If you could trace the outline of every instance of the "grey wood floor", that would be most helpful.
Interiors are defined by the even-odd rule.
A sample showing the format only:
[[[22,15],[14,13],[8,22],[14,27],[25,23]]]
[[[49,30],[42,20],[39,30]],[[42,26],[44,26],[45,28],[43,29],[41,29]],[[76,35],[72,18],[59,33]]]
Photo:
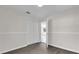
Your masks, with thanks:
[[[42,43],[35,43],[37,44],[33,44],[23,48],[12,51],[5,53],[3,54],[78,54],[70,51],[69,51],[58,48],[52,46],[48,46],[48,47],[47,49],[46,44]]]

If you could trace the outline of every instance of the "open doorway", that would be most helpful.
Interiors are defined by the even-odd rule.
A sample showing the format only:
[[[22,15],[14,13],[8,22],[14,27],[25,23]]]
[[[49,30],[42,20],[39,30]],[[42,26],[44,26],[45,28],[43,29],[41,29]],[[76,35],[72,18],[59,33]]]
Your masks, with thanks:
[[[41,21],[41,42],[45,43],[47,46],[48,48],[48,41],[47,36],[48,38],[47,33],[47,27],[48,29],[47,25],[47,21],[43,21],[42,23]]]

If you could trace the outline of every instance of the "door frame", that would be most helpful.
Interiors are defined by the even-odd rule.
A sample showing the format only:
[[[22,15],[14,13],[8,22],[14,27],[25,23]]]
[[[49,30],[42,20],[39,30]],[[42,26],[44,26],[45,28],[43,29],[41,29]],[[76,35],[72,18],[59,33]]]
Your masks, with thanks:
[[[47,21],[46,24],[47,28],[46,26],[47,31],[46,35],[46,39],[47,49],[49,44],[48,43],[49,40],[48,35],[49,31],[48,28],[48,24],[51,19],[51,17],[48,17],[46,21]]]

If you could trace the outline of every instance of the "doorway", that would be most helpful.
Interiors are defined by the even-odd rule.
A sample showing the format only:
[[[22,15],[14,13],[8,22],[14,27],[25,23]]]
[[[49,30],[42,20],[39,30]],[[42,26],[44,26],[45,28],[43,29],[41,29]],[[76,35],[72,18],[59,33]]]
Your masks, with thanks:
[[[47,21],[43,21],[42,23],[41,21],[41,42],[45,43],[48,48],[48,39],[47,36],[48,38],[47,34],[48,30],[46,29],[48,29],[47,25]]]

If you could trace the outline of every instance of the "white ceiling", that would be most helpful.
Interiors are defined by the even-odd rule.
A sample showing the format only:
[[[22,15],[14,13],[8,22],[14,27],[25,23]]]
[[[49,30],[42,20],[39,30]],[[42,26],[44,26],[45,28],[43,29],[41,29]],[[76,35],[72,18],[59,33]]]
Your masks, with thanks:
[[[59,15],[69,9],[73,9],[71,8],[76,6],[68,5],[44,5],[43,7],[39,7],[36,5],[4,5],[2,6],[1,4],[0,8],[3,8],[15,11],[17,13],[20,15],[27,16],[32,16],[33,17],[40,18],[41,21],[42,20],[46,18],[46,17]],[[31,12],[31,14],[29,15],[26,14],[26,10],[27,11]],[[38,19],[38,20],[39,20],[39,19]]]

